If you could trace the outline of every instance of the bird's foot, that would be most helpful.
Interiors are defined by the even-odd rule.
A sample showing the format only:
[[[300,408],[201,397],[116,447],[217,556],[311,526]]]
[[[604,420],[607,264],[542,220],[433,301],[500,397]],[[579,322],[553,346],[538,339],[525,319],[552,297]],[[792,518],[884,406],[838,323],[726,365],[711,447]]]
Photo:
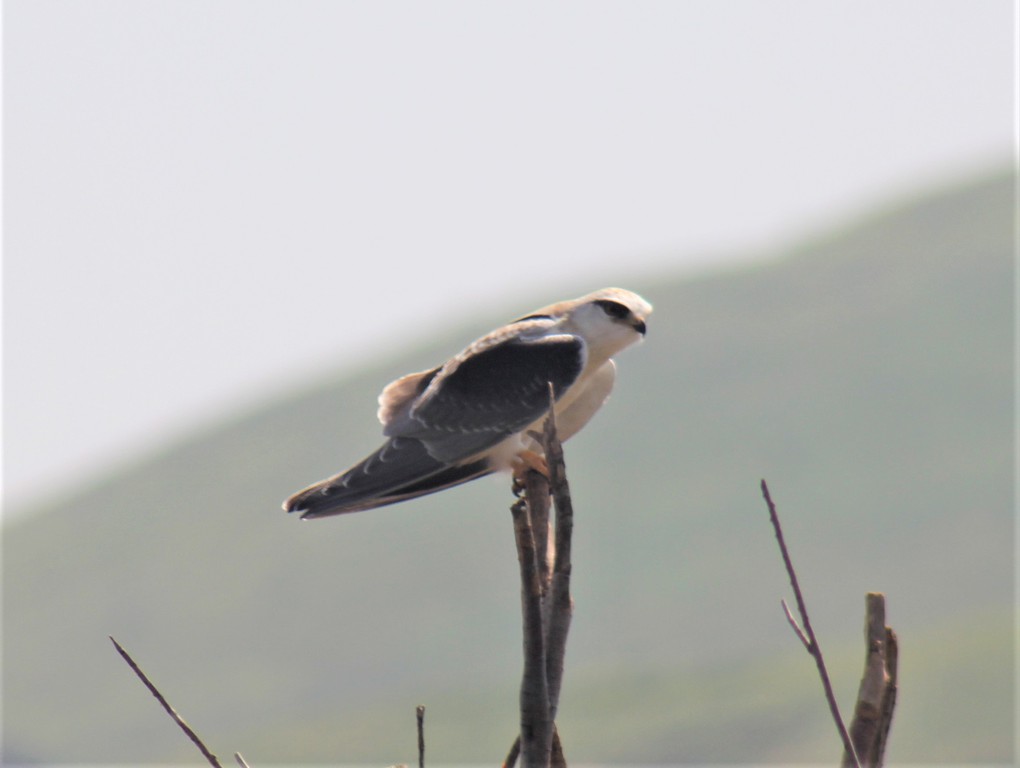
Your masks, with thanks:
[[[533,451],[527,450],[523,450],[517,454],[514,464],[513,471],[514,478],[516,482],[523,486],[524,482],[524,477],[529,470],[536,471],[548,480],[550,476],[549,468],[544,456]]]

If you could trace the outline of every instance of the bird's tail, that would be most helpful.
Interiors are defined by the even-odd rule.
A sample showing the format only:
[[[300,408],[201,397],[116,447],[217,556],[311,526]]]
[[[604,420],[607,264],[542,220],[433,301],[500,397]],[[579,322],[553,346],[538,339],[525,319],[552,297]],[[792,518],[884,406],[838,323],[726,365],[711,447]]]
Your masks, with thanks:
[[[345,472],[317,483],[293,495],[284,502],[283,507],[287,512],[298,512],[304,520],[370,509],[425,495],[460,484],[493,472],[484,458],[464,465],[450,466],[430,456],[420,440],[394,436],[375,452]]]

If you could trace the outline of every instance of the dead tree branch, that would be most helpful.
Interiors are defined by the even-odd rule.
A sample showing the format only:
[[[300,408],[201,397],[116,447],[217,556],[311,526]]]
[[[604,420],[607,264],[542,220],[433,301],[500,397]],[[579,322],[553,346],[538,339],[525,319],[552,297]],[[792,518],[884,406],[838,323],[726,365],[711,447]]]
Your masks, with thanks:
[[[865,767],[879,768],[883,765],[885,747],[891,724],[897,691],[898,644],[894,631],[885,624],[885,599],[882,593],[867,593],[866,598],[866,611],[865,634],[867,653],[850,733],[856,752]],[[852,768],[852,756],[845,752],[842,763],[843,768]]]
[[[551,724],[543,631],[541,590],[535,541],[525,499],[520,499],[511,507],[520,568],[523,629],[524,668],[520,694],[520,713],[521,717],[520,744],[521,759],[526,766],[546,766],[551,746]]]
[[[550,484],[554,502],[556,526],[555,531],[555,551],[550,588],[547,603],[546,660],[550,705],[550,717],[555,720],[563,677],[567,637],[573,613],[573,601],[570,593],[573,511],[562,446],[556,432],[555,419],[551,410],[544,427],[544,440],[547,463],[550,471]]]
[[[198,736],[168,702],[126,651],[111,635],[111,641],[120,655],[159,702],[165,710],[196,746],[209,763],[216,768],[222,768],[216,756],[210,752]],[[234,757],[239,760],[239,755]]]
[[[424,768],[424,756],[425,752],[424,731],[424,718],[425,708],[423,704],[416,707],[416,716],[418,743],[419,768]]]
[[[861,764],[839,710],[821,651],[809,619],[805,603],[793,565],[785,542],[775,506],[772,500],[764,478],[761,482],[761,490],[769,511],[770,517],[781,553],[794,593],[803,626],[802,630],[783,600],[783,606],[788,620],[809,653],[814,658],[823,686],[826,699],[843,743],[845,752],[852,760],[849,765],[861,768]]]
[[[549,519],[550,503],[550,480],[537,471],[528,471],[524,477],[523,490],[530,522],[535,541],[536,558],[539,582],[543,599],[548,591],[551,577],[554,532]]]
[[[552,749],[549,764],[550,768],[566,768],[566,764],[559,735],[555,723],[553,723],[553,732]],[[514,768],[517,760],[520,754],[520,737],[518,736],[515,740],[507,756],[502,763],[503,768]]]
[[[551,408],[544,425],[542,438],[549,474],[548,478],[533,470],[526,473],[522,485],[523,496],[511,507],[521,570],[525,660],[521,691],[521,727],[519,735],[504,762],[504,766],[514,766],[519,756],[524,766],[566,766],[555,722],[563,676],[566,643],[573,607],[570,589],[573,512],[561,445],[557,437],[555,420]],[[550,493],[555,507],[555,529],[551,528],[549,520]],[[554,552],[550,564],[549,549]]]

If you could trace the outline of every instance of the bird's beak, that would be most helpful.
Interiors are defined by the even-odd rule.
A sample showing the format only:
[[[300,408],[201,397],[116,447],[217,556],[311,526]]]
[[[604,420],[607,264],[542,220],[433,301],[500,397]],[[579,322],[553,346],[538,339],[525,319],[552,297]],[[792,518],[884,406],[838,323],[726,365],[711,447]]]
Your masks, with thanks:
[[[646,324],[643,320],[639,320],[634,324],[633,328],[643,336],[645,336],[646,332]]]

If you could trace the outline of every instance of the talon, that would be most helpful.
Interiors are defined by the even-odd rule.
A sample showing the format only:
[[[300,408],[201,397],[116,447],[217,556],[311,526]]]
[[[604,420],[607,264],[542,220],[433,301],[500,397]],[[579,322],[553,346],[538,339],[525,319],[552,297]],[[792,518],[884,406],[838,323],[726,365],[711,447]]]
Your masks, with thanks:
[[[523,474],[519,474],[515,469],[511,475],[511,492],[516,498],[521,499],[525,491],[525,487]]]

